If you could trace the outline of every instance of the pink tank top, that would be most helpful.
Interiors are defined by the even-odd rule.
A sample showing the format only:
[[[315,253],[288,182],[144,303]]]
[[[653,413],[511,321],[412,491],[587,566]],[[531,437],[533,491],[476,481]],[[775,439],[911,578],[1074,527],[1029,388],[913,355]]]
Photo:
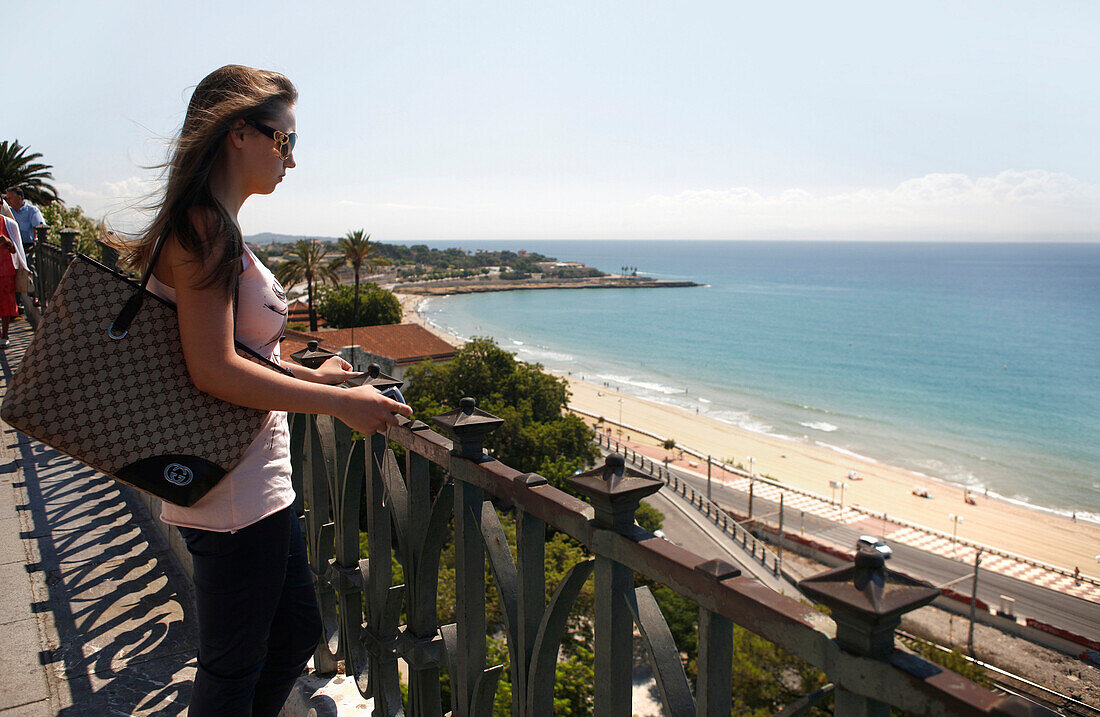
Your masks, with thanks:
[[[294,499],[292,484],[287,413],[273,410],[239,463],[213,489],[190,508],[162,502],[161,520],[170,524],[216,531],[235,531],[258,521],[292,504]],[[242,258],[244,267],[239,279],[235,332],[236,339],[276,363],[280,362],[279,341],[284,332],[287,313],[286,297],[282,287],[269,270],[261,264],[247,247]],[[175,303],[176,291],[151,276],[148,287],[152,293]]]

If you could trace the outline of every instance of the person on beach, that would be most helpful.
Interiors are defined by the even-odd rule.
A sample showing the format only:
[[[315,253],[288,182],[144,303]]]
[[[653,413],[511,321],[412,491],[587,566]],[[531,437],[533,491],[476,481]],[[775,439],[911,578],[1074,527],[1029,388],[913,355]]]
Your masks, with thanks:
[[[233,403],[270,412],[268,420],[237,466],[191,508],[164,503],[161,519],[178,527],[192,557],[199,636],[198,662],[189,711],[192,717],[241,715],[276,716],[322,636],[322,626],[297,515],[293,511],[287,411],[332,415],[368,436],[396,423],[395,413],[410,415],[410,409],[367,386],[348,388],[336,386],[355,374],[348,363],[335,356],[315,370],[294,366],[290,377],[241,357],[234,349],[234,338],[277,363],[286,317],[282,286],[244,244],[237,213],[250,195],[272,193],[295,163],[297,90],[283,74],[230,64],[209,74],[196,86],[166,167],[167,179],[152,222],[141,236],[121,246],[133,267],[149,266],[157,239],[166,239],[149,284],[151,291],[176,302],[182,351],[193,382],[204,392]]]

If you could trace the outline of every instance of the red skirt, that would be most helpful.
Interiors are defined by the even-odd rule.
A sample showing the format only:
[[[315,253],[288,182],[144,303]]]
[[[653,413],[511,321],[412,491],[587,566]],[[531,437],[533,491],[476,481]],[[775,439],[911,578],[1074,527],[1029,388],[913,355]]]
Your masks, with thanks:
[[[18,315],[18,310],[16,302],[15,281],[15,275],[9,275],[7,276],[0,276],[0,317],[13,317]]]

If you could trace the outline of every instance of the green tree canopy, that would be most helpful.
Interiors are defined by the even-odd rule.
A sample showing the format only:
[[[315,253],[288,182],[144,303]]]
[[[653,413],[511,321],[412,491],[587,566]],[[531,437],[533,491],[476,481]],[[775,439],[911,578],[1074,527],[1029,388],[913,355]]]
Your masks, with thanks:
[[[648,502],[641,501],[638,509],[635,514],[635,522],[641,527],[650,532],[655,532],[663,527],[664,514]]]
[[[60,202],[54,202],[41,208],[43,217],[47,225],[47,240],[56,245],[60,245],[60,233],[62,229],[76,229],[78,233],[76,249],[81,253],[98,259],[103,255],[100,243],[106,233],[103,223],[87,215],[80,206],[66,206]]]
[[[36,161],[43,156],[39,153],[28,153],[28,148],[21,145],[18,140],[0,141],[0,192],[12,186],[22,187],[26,199],[37,205],[44,206],[60,199],[52,184],[53,178],[51,171],[53,166]]]
[[[344,285],[321,289],[318,293],[317,306],[318,313],[334,328],[347,328],[399,323],[402,317],[402,310],[399,300],[392,292],[368,282],[356,291],[352,286]]]
[[[371,271],[377,266],[388,264],[388,260],[379,257],[377,253],[377,244],[370,243],[370,235],[365,233],[364,229],[350,231],[338,241],[337,254],[331,265],[335,269],[348,264],[352,266],[354,276],[353,311],[356,316],[359,312],[359,292],[362,270]]]
[[[595,461],[598,453],[592,442],[590,429],[575,414],[563,415],[569,395],[566,382],[542,371],[541,365],[520,362],[489,338],[475,338],[460,349],[454,359],[445,363],[424,363],[410,368],[406,375],[409,385],[406,394],[417,416],[434,416],[457,407],[462,397],[471,396],[477,400],[478,407],[504,419],[505,423],[487,438],[486,447],[498,459],[517,470],[537,472],[559,487],[564,488],[564,478]]]
[[[361,271],[372,272],[376,267],[390,264],[389,260],[381,257],[378,250],[379,244],[370,241],[370,236],[362,228],[348,232],[338,240],[336,252],[337,256],[334,261],[338,266],[351,265],[358,284]]]

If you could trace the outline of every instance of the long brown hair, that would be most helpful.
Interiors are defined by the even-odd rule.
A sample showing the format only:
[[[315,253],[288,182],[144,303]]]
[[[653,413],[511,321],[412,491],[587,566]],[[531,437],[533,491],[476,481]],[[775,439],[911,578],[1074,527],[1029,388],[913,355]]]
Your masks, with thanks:
[[[204,277],[201,288],[220,287],[231,297],[241,268],[241,257],[244,251],[243,238],[229,214],[212,195],[209,185],[209,177],[229,128],[238,119],[264,121],[272,121],[280,109],[297,102],[297,90],[287,77],[279,73],[237,65],[227,65],[212,72],[198,84],[192,95],[180,134],[173,142],[169,161],[160,167],[166,170],[167,180],[163,198],[156,201],[152,208],[156,213],[152,223],[135,241],[124,248],[126,262],[137,268],[147,268],[156,242],[163,237],[174,236],[188,253],[197,256],[220,256],[222,260]],[[208,208],[213,219],[200,228],[194,225],[190,211],[193,207]]]

